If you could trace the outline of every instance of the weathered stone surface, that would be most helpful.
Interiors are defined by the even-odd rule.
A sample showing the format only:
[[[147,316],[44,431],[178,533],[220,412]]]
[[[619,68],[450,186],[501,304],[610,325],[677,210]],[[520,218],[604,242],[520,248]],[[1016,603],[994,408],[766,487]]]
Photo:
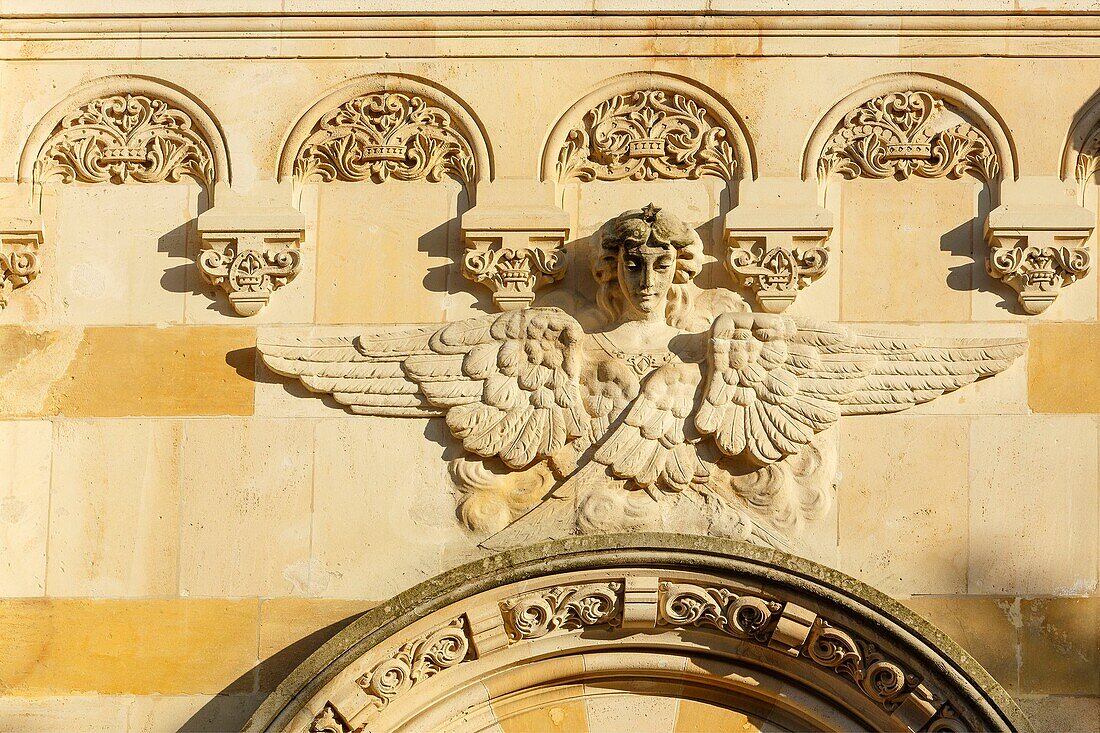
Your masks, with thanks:
[[[1029,328],[1028,379],[1029,405],[1033,411],[1045,413],[1100,413],[1100,366],[1097,362],[1097,355],[1100,351],[1100,325],[1094,323],[1084,324],[1057,323],[1036,325]]]
[[[45,592],[47,532],[49,508],[53,425],[44,421],[0,421],[0,461],[7,469],[0,473],[0,596],[37,596]]]

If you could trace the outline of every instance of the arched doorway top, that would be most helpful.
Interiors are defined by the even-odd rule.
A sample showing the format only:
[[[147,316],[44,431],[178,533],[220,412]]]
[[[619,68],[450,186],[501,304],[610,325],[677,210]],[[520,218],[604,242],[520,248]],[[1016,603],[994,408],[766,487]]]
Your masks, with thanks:
[[[666,534],[635,534],[575,537],[512,550],[464,565],[427,581],[360,616],[293,671],[259,707],[246,730],[341,733],[406,729],[431,730],[457,716],[470,725],[446,730],[478,730],[516,709],[529,714],[545,691],[596,684],[628,686],[641,680],[699,704],[713,705],[788,729],[953,731],[960,730],[1031,730],[1013,699],[958,645],[896,601],[847,575],[781,551],[719,538]]]

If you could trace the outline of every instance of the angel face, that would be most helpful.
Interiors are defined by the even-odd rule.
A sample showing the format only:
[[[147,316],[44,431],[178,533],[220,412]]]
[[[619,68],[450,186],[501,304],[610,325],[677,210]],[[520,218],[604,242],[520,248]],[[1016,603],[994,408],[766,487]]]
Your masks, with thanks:
[[[670,248],[650,241],[642,245],[621,249],[618,261],[618,281],[624,298],[626,318],[647,319],[656,316],[664,317],[669,292],[672,286],[676,268],[676,253]]]

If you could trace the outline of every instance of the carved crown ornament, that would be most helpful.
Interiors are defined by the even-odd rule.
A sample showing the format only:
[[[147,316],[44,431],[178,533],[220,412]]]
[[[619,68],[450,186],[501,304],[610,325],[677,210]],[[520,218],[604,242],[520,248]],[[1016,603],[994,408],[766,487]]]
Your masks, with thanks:
[[[497,549],[565,534],[648,530],[701,532],[796,549],[808,524],[824,514],[832,500],[837,457],[834,424],[846,415],[895,413],[1005,370],[1023,351],[1026,341],[999,339],[927,339],[893,333],[868,334],[839,324],[754,313],[738,297],[708,302],[693,283],[704,261],[700,235],[672,214],[653,205],[625,212],[606,223],[594,239],[591,264],[602,325],[581,322],[557,308],[526,308],[446,323],[363,326],[356,337],[274,337],[256,345],[267,366],[359,414],[394,417],[442,417],[465,453],[451,470],[460,492],[459,518],[488,548]]]
[[[214,182],[214,158],[208,143],[202,136],[187,113],[162,99],[146,95],[125,93],[95,99],[63,117],[50,135],[35,162],[33,174],[36,183],[58,177],[63,183],[148,183],[177,182],[186,175],[207,186]]]
[[[846,179],[863,178],[881,179],[889,177],[958,178],[969,173],[986,182],[997,180],[1001,165],[993,146],[985,133],[948,108],[944,101],[925,91],[902,91],[877,96],[846,114],[825,145],[817,162],[817,177],[823,184],[834,174]]]
[[[324,115],[303,142],[294,161],[294,177],[300,181],[370,181],[381,183],[391,179],[406,181],[423,180],[438,182],[448,175],[469,187],[477,178],[475,160],[470,143],[453,122],[450,114],[420,95],[398,92],[377,92],[356,97]]]
[[[621,180],[696,179],[705,175],[716,176],[727,181],[733,179],[738,165],[732,141],[734,133],[720,124],[712,111],[685,94],[655,89],[643,89],[610,97],[587,112],[578,126],[569,131],[557,158],[556,171],[559,182],[575,179],[585,182],[596,180],[613,181]]]

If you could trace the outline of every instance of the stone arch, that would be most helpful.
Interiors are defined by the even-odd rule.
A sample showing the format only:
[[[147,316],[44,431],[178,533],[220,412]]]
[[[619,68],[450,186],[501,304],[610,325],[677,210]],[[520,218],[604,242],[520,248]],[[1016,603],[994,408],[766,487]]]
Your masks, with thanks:
[[[642,688],[650,695],[665,696],[682,716],[686,701],[760,726],[767,722],[795,730],[1030,730],[1028,723],[1012,699],[975,661],[947,637],[896,602],[848,576],[782,552],[729,540],[681,535],[637,534],[569,538],[513,550],[474,562],[423,583],[359,617],[293,671],[263,703],[245,728],[250,731],[349,733],[354,730],[485,730],[515,716],[564,719],[590,696],[614,691],[627,697]]]
[[[695,82],[670,74],[655,72],[630,72],[610,78],[575,102],[554,124],[544,142],[539,174],[541,180],[561,181],[572,174],[582,180],[636,178],[696,178],[702,175],[716,175],[728,181],[756,178],[757,172],[756,155],[745,125],[734,109],[714,92]],[[595,124],[613,122],[624,121],[613,138],[622,145],[628,171],[624,176],[617,172],[609,173],[606,166],[595,165],[590,172],[580,172],[576,162],[592,163],[591,149],[595,136],[589,134]],[[667,120],[687,122],[687,126],[679,125],[687,144],[681,149],[687,163],[671,161],[666,153],[667,139],[649,137],[653,130],[642,130],[627,119],[631,109],[638,106],[655,109],[662,125]]]
[[[915,73],[895,73],[871,79],[836,103],[821,119],[810,134],[804,149],[801,174],[804,181],[818,176],[822,196],[831,176],[839,172],[846,177],[884,177],[898,171],[901,176],[955,177],[972,172],[992,187],[1005,178],[1018,178],[1016,150],[1006,126],[993,108],[963,86],[937,76]],[[843,160],[845,142],[855,146],[870,145],[873,159],[853,162],[854,154]],[[887,118],[884,124],[868,123],[862,112]],[[930,149],[933,156],[939,147],[946,154],[929,159]],[[828,157],[833,170],[821,170]],[[879,141],[891,137],[880,146],[873,137],[877,132]],[[903,114],[910,117],[906,123],[898,124]]]
[[[397,73],[384,73],[357,78],[328,93],[312,105],[299,119],[285,138],[278,161],[277,174],[279,180],[294,178],[298,184],[305,168],[306,179],[316,170],[303,163],[308,153],[315,163],[324,158],[321,180],[383,180],[387,178],[436,180],[445,173],[455,177],[472,195],[477,181],[493,179],[492,149],[483,126],[468,106],[449,91],[425,79]],[[396,104],[407,121],[410,115],[420,115],[430,130],[427,136],[411,136],[412,126],[403,124],[384,131],[376,140],[373,132],[365,134],[360,123],[370,116],[372,104]],[[354,160],[335,160],[334,146],[341,137],[356,141]],[[422,143],[428,150],[417,148]]]
[[[1086,186],[1100,168],[1100,91],[1092,96],[1077,115],[1064,143],[1060,171],[1061,180],[1076,180],[1079,202],[1084,206]]]
[[[135,75],[117,75],[94,80],[78,87],[48,111],[33,128],[23,148],[17,172],[18,181],[38,186],[44,177],[56,175],[64,181],[77,180],[120,183],[128,180],[142,182],[176,181],[184,174],[198,180],[212,197],[216,182],[231,182],[230,160],[224,134],[210,111],[198,100],[183,89],[164,80]]]

